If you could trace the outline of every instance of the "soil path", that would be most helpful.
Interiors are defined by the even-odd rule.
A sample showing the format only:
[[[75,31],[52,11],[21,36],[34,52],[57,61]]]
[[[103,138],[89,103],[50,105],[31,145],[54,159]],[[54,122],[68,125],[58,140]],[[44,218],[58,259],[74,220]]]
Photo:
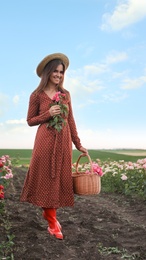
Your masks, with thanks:
[[[121,195],[105,194],[101,192],[100,195],[88,196],[75,196],[75,206],[71,208],[58,209],[58,218],[63,228],[64,240],[58,240],[50,236],[47,232],[47,223],[42,217],[42,213],[41,209],[26,203],[20,203],[19,198],[26,172],[26,168],[17,168],[14,177],[13,183],[9,188],[6,195],[6,208],[9,215],[9,220],[11,224],[11,233],[15,235],[14,242],[14,260],[57,260],[55,259],[63,260],[114,260],[127,259],[132,260],[137,259],[142,260],[146,260],[146,205],[143,201],[127,198]]]

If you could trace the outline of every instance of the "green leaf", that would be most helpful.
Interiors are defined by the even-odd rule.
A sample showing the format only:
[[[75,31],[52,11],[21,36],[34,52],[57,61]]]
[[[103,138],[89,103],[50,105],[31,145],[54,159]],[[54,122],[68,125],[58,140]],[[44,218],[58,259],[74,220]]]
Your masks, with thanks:
[[[62,129],[62,126],[58,124],[57,123],[54,127],[59,133]]]
[[[56,123],[60,120],[59,119],[56,115],[54,118],[54,122]]]

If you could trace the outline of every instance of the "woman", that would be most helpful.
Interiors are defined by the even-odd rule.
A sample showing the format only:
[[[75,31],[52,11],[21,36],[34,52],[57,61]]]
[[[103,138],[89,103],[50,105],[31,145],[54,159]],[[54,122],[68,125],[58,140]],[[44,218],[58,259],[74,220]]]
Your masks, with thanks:
[[[69,61],[66,55],[60,53],[56,53],[47,56],[40,62],[36,70],[38,76],[41,78],[39,86],[34,90],[30,97],[27,119],[28,125],[31,126],[39,125],[36,135],[30,165],[24,184],[20,200],[23,202],[25,201],[41,207],[43,210],[43,216],[48,222],[48,232],[52,235],[59,239],[63,239],[62,228],[56,217],[56,211],[59,207],[72,206],[74,205],[74,198],[72,178],[72,141],[77,149],[83,153],[88,154],[87,150],[82,146],[78,135],[72,111],[71,100],[69,92],[63,88],[63,83],[65,70],[68,69]],[[58,105],[58,98],[55,102],[54,100],[56,96],[60,97]],[[61,106],[62,104],[65,111],[64,114]],[[60,124],[57,118],[62,121]]]

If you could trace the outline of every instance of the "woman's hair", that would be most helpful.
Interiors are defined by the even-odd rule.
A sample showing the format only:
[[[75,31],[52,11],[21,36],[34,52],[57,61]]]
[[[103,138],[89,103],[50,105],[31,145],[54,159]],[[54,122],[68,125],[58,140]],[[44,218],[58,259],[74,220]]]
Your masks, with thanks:
[[[40,82],[38,86],[34,91],[34,93],[38,94],[39,93],[45,89],[45,88],[48,84],[50,77],[50,75],[54,72],[58,65],[63,65],[63,77],[62,81],[58,87],[58,90],[64,93],[65,92],[63,86],[64,76],[65,70],[65,66],[62,61],[63,60],[58,59],[54,59],[47,63],[43,70],[41,77],[41,78]]]

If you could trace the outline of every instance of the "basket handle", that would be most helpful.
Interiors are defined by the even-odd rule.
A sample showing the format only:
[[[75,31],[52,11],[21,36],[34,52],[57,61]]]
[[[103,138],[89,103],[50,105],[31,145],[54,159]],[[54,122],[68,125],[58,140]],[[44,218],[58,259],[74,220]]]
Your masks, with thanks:
[[[82,155],[81,153],[77,160],[75,168],[76,169],[76,173],[78,173],[78,165],[81,158],[82,157],[88,156],[87,157],[90,163],[90,170],[91,174],[93,174],[93,170],[91,158],[90,158],[89,154],[82,153]]]

